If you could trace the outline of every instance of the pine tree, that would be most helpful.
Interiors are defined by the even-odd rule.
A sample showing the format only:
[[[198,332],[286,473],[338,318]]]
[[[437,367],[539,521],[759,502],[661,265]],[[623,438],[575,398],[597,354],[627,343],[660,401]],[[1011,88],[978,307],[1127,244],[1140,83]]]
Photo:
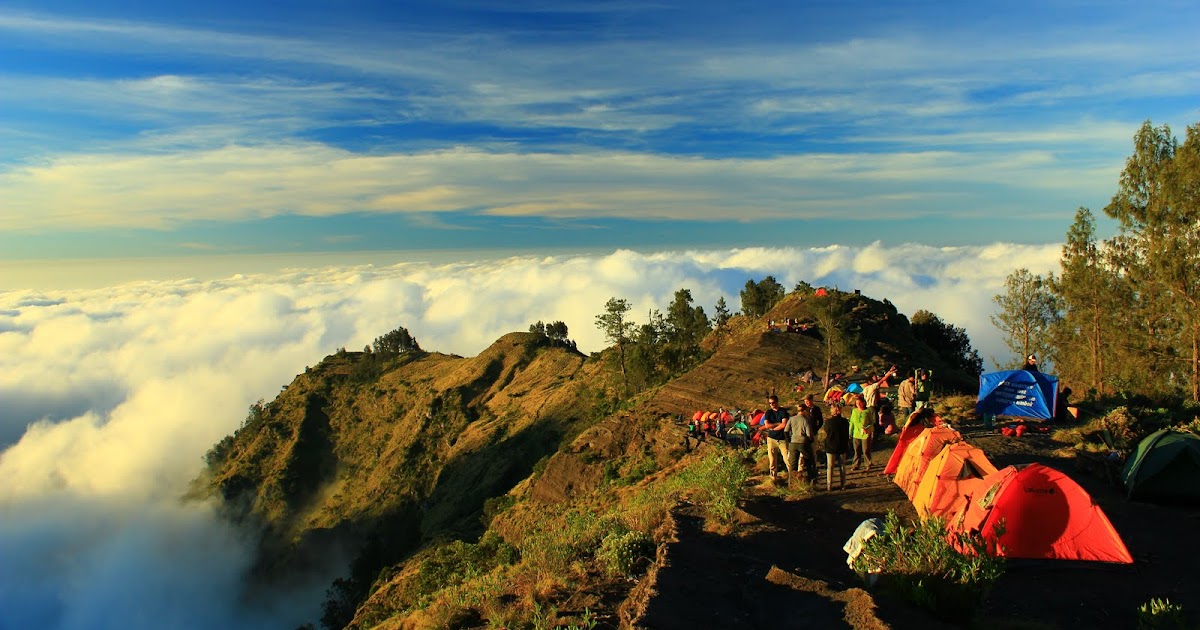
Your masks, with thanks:
[[[1189,125],[1184,143],[1180,145],[1166,125],[1155,127],[1147,120],[1134,137],[1134,153],[1126,160],[1118,189],[1104,212],[1120,222],[1120,234],[1114,239],[1122,273],[1133,285],[1146,336],[1159,342],[1161,347],[1151,347],[1151,351],[1163,361],[1166,373],[1171,376],[1186,367],[1190,380],[1192,400],[1200,400],[1200,125]]]
[[[623,395],[628,395],[628,378],[626,367],[625,347],[634,331],[634,324],[626,318],[631,308],[627,300],[613,297],[606,303],[604,312],[596,316],[596,325],[605,335],[607,342],[616,345],[619,351],[623,390]]]
[[[1108,365],[1115,362],[1115,355],[1120,349],[1113,341],[1123,334],[1127,339],[1134,334],[1128,327],[1116,328],[1129,311],[1119,305],[1129,305],[1130,299],[1124,289],[1124,282],[1096,241],[1094,216],[1088,208],[1081,207],[1077,210],[1074,223],[1068,230],[1062,252],[1060,277],[1054,288],[1062,300],[1063,318],[1055,331],[1055,364],[1061,378],[1085,383],[1100,395],[1107,391]]]
[[[1030,354],[1035,354],[1045,359],[1052,353],[1051,329],[1059,318],[1059,301],[1053,290],[1052,282],[1030,273],[1028,269],[1022,268],[1014,271],[1005,279],[1005,293],[994,295],[993,301],[999,309],[997,314],[991,316],[991,321],[1005,336],[1005,344],[1019,356],[1018,362]]]
[[[723,296],[720,296],[714,308],[714,315],[712,323],[714,334],[715,346],[718,350],[723,339],[729,332],[729,323],[732,317],[725,300]]]

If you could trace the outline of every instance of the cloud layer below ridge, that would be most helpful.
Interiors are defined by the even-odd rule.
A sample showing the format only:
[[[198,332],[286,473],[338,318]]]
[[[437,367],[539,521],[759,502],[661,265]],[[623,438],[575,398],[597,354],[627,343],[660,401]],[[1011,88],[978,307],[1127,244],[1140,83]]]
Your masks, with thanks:
[[[1056,267],[1060,247],[997,244],[983,247],[885,246],[877,243],[866,247],[749,249],[643,253],[622,250],[601,256],[524,257],[459,263],[338,266],[200,280],[136,282],[101,289],[0,292],[0,478],[7,480],[0,488],[0,626],[61,628],[238,627],[302,623],[315,617],[324,584],[304,593],[305,605],[249,610],[239,605],[240,574],[249,558],[245,543],[205,505],[179,503],[187,483],[198,474],[206,449],[239,426],[251,401],[271,397],[296,374],[342,346],[355,351],[398,325],[409,329],[425,349],[473,356],[500,336],[538,321],[563,320],[582,351],[600,350],[605,343],[593,320],[610,296],[629,299],[639,322],[651,308],[666,309],[675,290],[686,287],[709,314],[720,296],[736,310],[739,290],[748,279],[774,275],[787,289],[801,280],[890,299],[905,315],[924,308],[967,330],[985,360],[1009,356],[989,321],[992,298],[1014,267],[1044,273]]]

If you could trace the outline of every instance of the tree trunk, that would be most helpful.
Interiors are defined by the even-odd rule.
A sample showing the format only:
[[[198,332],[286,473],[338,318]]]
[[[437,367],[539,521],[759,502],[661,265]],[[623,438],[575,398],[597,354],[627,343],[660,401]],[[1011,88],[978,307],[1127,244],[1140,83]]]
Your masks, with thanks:
[[[1098,393],[1103,394],[1102,387],[1103,377],[1101,364],[1102,342],[1102,338],[1100,318],[1100,309],[1094,307],[1093,310],[1091,342],[1092,358],[1092,386]]]
[[[623,344],[618,344],[619,349],[623,384],[622,399],[628,398],[628,386],[624,348]]]
[[[826,351],[827,359],[826,363],[825,376],[824,380],[826,389],[828,389],[831,385],[830,378],[832,359],[832,343],[827,334],[826,339],[827,346]]]
[[[1192,333],[1192,391],[1193,401],[1200,402],[1200,330],[1193,326]]]

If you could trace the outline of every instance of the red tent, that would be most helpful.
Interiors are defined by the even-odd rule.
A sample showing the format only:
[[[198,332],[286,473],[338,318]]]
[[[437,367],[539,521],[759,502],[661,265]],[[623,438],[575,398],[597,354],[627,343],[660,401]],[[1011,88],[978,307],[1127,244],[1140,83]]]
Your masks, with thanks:
[[[1003,521],[1004,533],[999,537],[997,554],[1012,558],[1082,560],[1131,564],[1133,560],[1123,541],[1104,513],[1085,490],[1063,473],[1049,467],[1035,463],[1020,467],[1009,466],[979,480],[970,480],[962,484],[963,495],[956,504],[948,523],[949,530],[959,532],[980,532],[992,546],[997,542],[995,528]]]

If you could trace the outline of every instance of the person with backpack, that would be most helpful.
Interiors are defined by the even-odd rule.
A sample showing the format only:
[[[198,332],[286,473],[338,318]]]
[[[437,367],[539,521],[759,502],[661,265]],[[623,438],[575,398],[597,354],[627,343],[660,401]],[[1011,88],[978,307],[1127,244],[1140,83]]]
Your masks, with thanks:
[[[726,442],[736,449],[740,449],[748,446],[750,429],[740,413],[735,418],[732,425],[728,428]]]
[[[917,389],[915,373],[910,373],[899,385],[897,391],[897,397],[898,417],[906,420],[915,408]]]
[[[932,383],[930,379],[931,373],[923,369],[918,370],[916,385],[915,408],[919,409],[930,404],[932,389]]]

